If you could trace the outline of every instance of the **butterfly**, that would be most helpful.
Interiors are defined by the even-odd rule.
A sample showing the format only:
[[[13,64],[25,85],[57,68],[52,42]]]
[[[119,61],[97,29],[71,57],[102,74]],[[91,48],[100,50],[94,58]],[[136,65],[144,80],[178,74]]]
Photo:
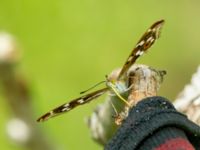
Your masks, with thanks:
[[[106,77],[106,87],[101,89],[79,97],[74,99],[71,101],[63,104],[46,113],[37,119],[38,122],[42,122],[48,120],[48,119],[59,115],[69,111],[73,109],[78,106],[82,105],[91,101],[97,98],[105,93],[109,91],[110,92],[116,95],[122,100],[124,101],[126,105],[130,104],[120,95],[127,91],[128,88],[125,81],[127,72],[131,66],[135,63],[137,59],[153,45],[155,41],[159,38],[161,29],[164,23],[164,19],[156,22],[152,25],[148,29],[143,35],[137,43],[135,47],[133,49],[131,53],[128,57],[125,63],[122,68],[117,75],[113,76],[111,75]]]

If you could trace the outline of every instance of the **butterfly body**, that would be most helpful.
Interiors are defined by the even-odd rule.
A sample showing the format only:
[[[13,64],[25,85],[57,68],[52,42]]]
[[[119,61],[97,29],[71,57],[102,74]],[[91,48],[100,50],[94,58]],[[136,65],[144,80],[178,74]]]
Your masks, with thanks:
[[[110,93],[116,94],[115,93],[112,88],[112,87],[116,89],[119,94],[123,94],[123,93],[127,92],[128,86],[126,81],[123,77],[123,79],[117,79],[121,70],[120,68],[118,69],[117,69],[111,72],[107,78],[106,76],[106,86],[110,89]]]

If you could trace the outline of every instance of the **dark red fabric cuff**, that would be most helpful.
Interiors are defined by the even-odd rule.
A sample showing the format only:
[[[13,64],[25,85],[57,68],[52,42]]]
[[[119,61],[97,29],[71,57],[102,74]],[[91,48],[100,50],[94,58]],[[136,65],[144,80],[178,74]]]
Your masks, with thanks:
[[[175,138],[173,139],[169,139],[165,141],[166,142],[162,144],[155,148],[154,150],[195,150],[194,148],[188,140],[181,138]]]

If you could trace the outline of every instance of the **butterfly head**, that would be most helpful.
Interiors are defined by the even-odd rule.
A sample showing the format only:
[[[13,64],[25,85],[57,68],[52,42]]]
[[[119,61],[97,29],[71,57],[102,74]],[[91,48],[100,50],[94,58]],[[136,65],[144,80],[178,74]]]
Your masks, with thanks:
[[[112,90],[110,90],[112,94],[113,89],[112,91],[113,88],[116,89],[119,94],[123,94],[127,92],[128,88],[128,85],[125,79],[124,78],[120,80],[118,78],[119,74],[121,70],[120,68],[114,70],[108,75],[106,75],[106,83],[107,87],[108,87]]]

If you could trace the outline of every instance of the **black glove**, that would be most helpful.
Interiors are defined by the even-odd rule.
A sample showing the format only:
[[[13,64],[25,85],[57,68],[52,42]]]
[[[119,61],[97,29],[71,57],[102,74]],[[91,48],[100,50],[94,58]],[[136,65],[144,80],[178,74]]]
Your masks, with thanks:
[[[135,107],[130,110],[129,115],[118,130],[112,139],[108,143],[105,147],[105,150],[179,150],[177,149],[186,150],[200,150],[200,127],[189,120],[188,120],[186,116],[178,112],[170,102],[166,99],[162,97],[154,96],[156,97],[152,97],[146,98],[138,103]]]

